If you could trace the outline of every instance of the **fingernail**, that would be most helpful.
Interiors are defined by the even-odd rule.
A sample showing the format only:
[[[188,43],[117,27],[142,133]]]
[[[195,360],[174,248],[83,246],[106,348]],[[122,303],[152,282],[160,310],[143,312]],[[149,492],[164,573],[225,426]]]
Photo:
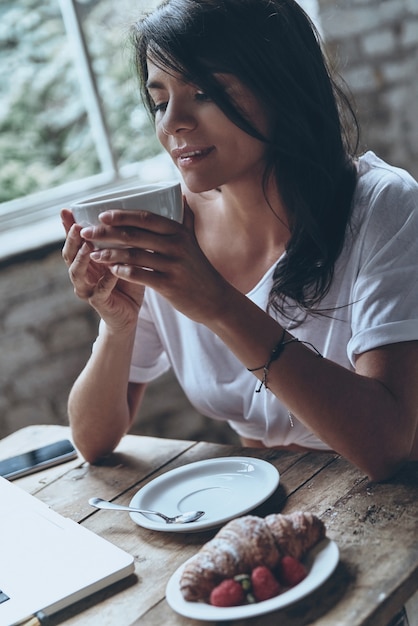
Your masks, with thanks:
[[[80,231],[80,235],[83,237],[87,238],[91,237],[93,233],[93,229],[90,227],[85,227]]]
[[[90,258],[94,260],[100,260],[101,256],[101,253],[98,251],[94,251],[90,253]]]

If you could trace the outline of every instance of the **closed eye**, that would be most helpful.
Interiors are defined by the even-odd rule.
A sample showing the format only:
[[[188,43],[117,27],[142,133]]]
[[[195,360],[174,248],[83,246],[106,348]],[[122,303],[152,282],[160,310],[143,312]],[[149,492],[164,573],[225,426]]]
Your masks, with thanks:
[[[152,109],[154,114],[158,113],[159,112],[163,112],[167,109],[168,103],[167,101],[164,101],[160,103],[154,103]],[[206,93],[199,91],[195,93],[195,99],[200,102],[209,102],[212,100],[211,99]]]
[[[152,109],[154,114],[155,114],[162,111],[163,113],[166,109],[168,104],[167,102],[161,102],[163,103],[154,104]]]
[[[195,99],[199,101],[203,101],[206,102],[211,100],[211,98],[205,93],[201,91],[198,91],[195,95]]]

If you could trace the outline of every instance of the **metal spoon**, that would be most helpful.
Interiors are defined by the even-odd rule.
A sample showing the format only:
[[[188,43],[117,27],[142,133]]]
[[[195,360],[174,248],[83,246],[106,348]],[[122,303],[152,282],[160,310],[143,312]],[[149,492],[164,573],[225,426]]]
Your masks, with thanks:
[[[132,507],[120,505],[96,497],[89,499],[89,504],[94,507],[102,509],[125,511],[147,515],[149,514],[158,516],[165,520],[166,524],[173,524],[177,523],[182,524],[193,522],[201,518],[206,513],[203,511],[191,511],[183,513],[173,517],[169,517],[160,512],[149,510],[139,509]]]

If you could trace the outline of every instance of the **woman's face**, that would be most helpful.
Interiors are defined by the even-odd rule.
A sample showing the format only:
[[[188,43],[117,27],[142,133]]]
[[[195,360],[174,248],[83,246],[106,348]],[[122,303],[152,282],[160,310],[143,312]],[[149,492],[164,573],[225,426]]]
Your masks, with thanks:
[[[157,136],[160,142],[170,155],[181,174],[186,185],[191,191],[196,193],[220,187],[224,185],[232,185],[253,179],[259,184],[265,168],[266,144],[243,131],[232,122],[210,98],[194,85],[185,82],[180,74],[169,73],[160,68],[149,59],[147,87],[155,108],[155,120]],[[226,92],[253,126],[264,136],[267,132],[267,117],[260,104],[249,90],[231,75],[221,75],[217,78],[224,84]]]

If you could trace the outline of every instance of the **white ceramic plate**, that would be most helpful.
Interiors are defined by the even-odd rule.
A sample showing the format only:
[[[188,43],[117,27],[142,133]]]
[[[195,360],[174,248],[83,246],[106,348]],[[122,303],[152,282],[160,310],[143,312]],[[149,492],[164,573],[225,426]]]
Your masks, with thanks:
[[[339,560],[339,551],[336,543],[326,538],[311,550],[303,561],[309,572],[306,578],[296,586],[271,599],[259,603],[230,607],[217,607],[201,602],[189,602],[183,599],[180,589],[180,579],[186,563],[177,569],[167,584],[166,597],[168,603],[174,611],[184,616],[197,620],[212,621],[217,623],[230,620],[243,619],[276,611],[302,599],[325,582],[333,572]]]
[[[266,500],[275,490],[279,483],[279,473],[274,465],[266,461],[249,457],[223,457],[214,459],[195,462],[167,472],[151,481],[137,492],[129,504],[133,507],[160,511],[170,516],[192,510],[202,510],[206,513],[198,521],[185,524],[168,524],[154,516],[145,516],[134,513],[129,514],[133,521],[143,527],[154,530],[170,532],[195,532],[219,526],[233,518],[245,514]]]

